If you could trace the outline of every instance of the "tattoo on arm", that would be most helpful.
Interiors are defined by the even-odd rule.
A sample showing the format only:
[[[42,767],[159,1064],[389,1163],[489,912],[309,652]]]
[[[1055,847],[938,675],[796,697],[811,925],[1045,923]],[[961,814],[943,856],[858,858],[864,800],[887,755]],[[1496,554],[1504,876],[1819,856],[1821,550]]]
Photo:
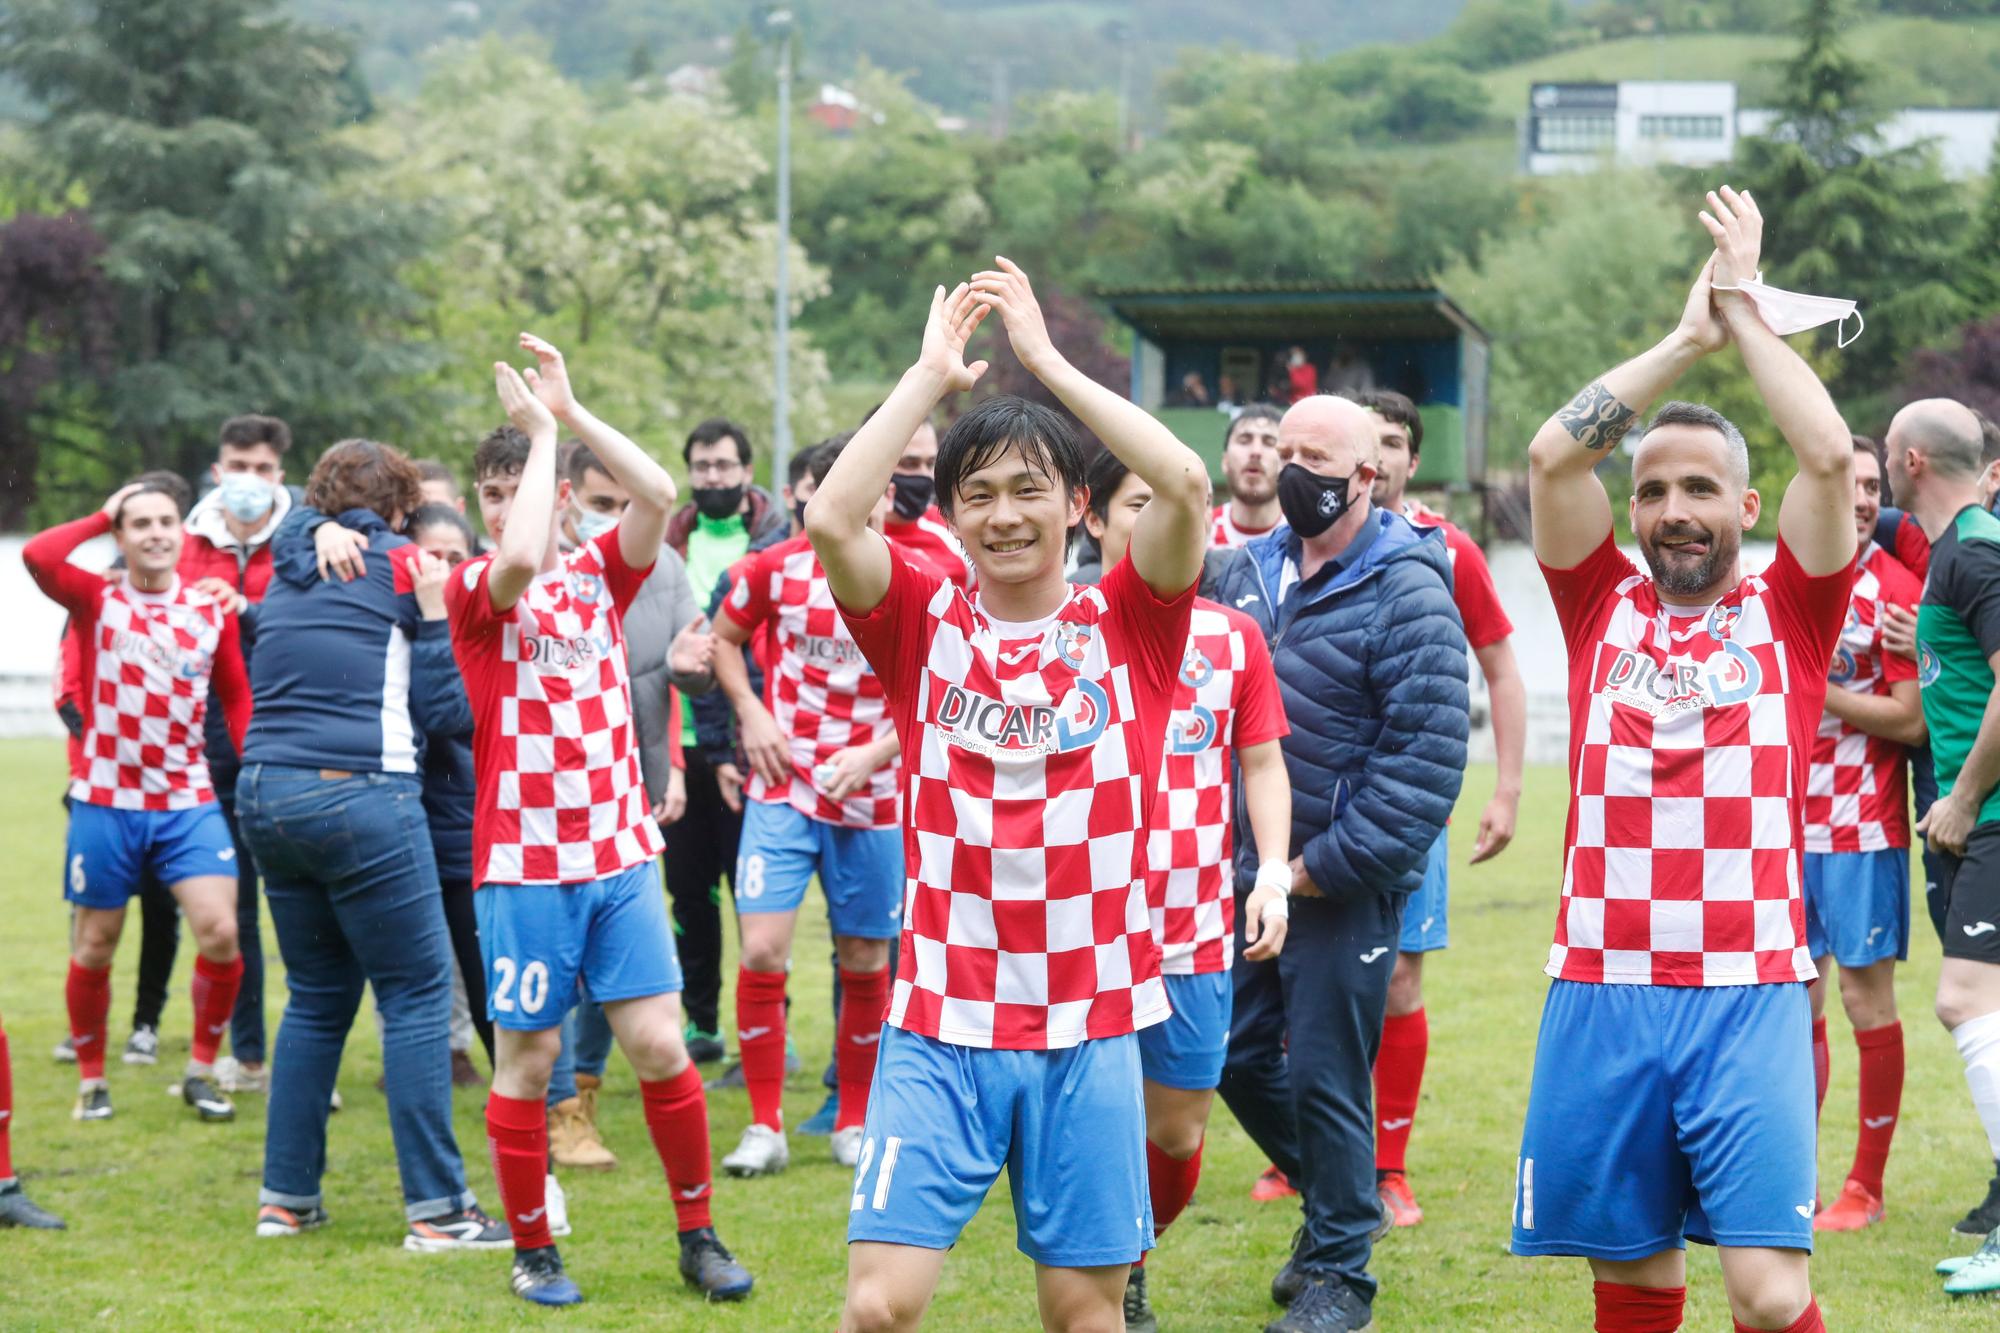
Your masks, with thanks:
[[[1599,381],[1593,383],[1580,392],[1557,415],[1558,422],[1586,449],[1601,451],[1610,449],[1627,434],[1637,416],[1635,410],[1623,403]]]

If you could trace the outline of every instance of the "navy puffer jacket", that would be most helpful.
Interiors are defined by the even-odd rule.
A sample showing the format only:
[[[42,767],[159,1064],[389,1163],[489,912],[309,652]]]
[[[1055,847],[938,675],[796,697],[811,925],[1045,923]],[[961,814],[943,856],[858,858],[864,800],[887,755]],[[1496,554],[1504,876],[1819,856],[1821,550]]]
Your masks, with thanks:
[[[1368,893],[1407,894],[1419,886],[1429,849],[1453,810],[1467,758],[1469,693],[1466,637],[1451,594],[1451,568],[1442,529],[1418,529],[1401,516],[1376,509],[1355,539],[1365,545],[1346,565],[1321,569],[1309,583],[1298,583],[1299,540],[1286,524],[1243,547],[1218,580],[1214,599],[1252,616],[1266,633],[1291,731],[1282,745],[1293,790],[1291,856],[1301,856],[1313,883],[1330,899],[1349,900]],[[1239,786],[1236,875],[1244,889],[1255,879],[1254,847]]]

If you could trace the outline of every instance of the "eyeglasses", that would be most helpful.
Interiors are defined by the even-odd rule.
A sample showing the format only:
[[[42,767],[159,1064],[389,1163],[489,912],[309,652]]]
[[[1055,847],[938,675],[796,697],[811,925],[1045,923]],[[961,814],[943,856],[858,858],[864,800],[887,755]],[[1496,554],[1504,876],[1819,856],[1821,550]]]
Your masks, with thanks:
[[[720,460],[691,464],[689,468],[690,476],[695,479],[722,479],[740,473],[744,465],[738,460]]]

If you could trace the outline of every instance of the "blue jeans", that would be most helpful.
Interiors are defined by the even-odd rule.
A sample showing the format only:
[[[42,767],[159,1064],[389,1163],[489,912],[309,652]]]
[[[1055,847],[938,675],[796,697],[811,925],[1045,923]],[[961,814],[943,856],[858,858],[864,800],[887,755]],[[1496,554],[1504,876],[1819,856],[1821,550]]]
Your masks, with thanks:
[[[590,997],[587,988],[579,981],[579,1002],[566,1016],[562,1026],[561,1049],[552,1069],[547,1096],[547,1105],[552,1108],[560,1102],[578,1095],[576,1076],[578,1072],[602,1078],[613,1042],[613,1033],[600,1004]]]
[[[229,1034],[231,1053],[241,1063],[262,1064],[266,1058],[266,1033],[264,995],[265,978],[258,903],[259,881],[255,860],[241,833],[233,795],[219,802],[237,852],[237,917],[239,948],[244,965],[239,992],[230,1020]]]
[[[275,1041],[261,1202],[296,1209],[320,1205],[329,1104],[346,1039],[366,985],[373,987],[384,1024],[384,1070],[389,1114],[408,1220],[435,1218],[474,1204],[453,1132],[448,1038],[452,958],[418,778],[372,772],[328,780],[314,770],[250,763],[241,772],[236,795],[240,827],[261,869],[290,996]]]

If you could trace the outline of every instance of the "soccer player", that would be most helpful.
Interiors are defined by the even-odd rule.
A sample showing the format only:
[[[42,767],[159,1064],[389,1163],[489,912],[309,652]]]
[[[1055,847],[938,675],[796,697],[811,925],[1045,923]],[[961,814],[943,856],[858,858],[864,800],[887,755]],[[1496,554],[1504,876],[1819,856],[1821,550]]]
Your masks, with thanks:
[[[1514,836],[1521,792],[1526,730],[1526,694],[1511,642],[1513,628],[1501,604],[1483,553],[1465,532],[1406,493],[1409,482],[1419,464],[1423,433],[1421,415],[1411,399],[1393,390],[1371,389],[1355,398],[1377,418],[1378,472],[1373,491],[1374,502],[1419,526],[1443,528],[1453,574],[1453,596],[1472,652],[1487,683],[1498,774],[1495,792],[1483,810],[1469,864],[1479,864],[1503,851]],[[1423,1215],[1407,1179],[1405,1153],[1419,1102],[1430,1032],[1422,992],[1423,956],[1448,946],[1448,831],[1432,845],[1422,886],[1406,903],[1381,1046],[1375,1067],[1377,1168],[1380,1195],[1397,1226],[1416,1226]]]
[[[563,1020],[582,980],[604,1011],[639,1080],[648,1128],[667,1175],[676,1214],[682,1277],[711,1298],[741,1299],[753,1284],[711,1226],[709,1138],[705,1092],[682,1038],[678,967],[655,862],[663,847],[641,781],[621,620],[658,556],[675,490],[671,478],[638,447],[576,403],[561,355],[552,345],[524,333],[520,344],[538,359],[527,380],[504,362],[494,366],[500,399],[531,448],[496,535],[498,552],[461,565],[448,596],[453,646],[474,712],[475,795],[474,858],[475,902],[498,1050],[487,1118],[495,1170],[517,1249],[511,1278],[516,1293],[535,1303],[566,1306],[583,1298],[565,1272],[550,1235],[545,1192],[548,1140],[544,1098]],[[632,499],[616,527],[561,556],[557,542],[557,421],[578,435]]]
[[[736,995],[739,1052],[753,1116],[738,1147],[721,1164],[735,1176],[781,1172],[790,1160],[782,1113],[786,1042],[786,974],[799,907],[815,874],[826,894],[841,986],[836,1030],[839,1097],[831,1151],[841,1165],[856,1165],[888,992],[889,943],[901,920],[904,870],[898,822],[897,739],[879,681],[838,614],[827,578],[803,534],[747,559],[716,619],[715,675],[735,709],[743,749],[752,769],[734,886],[742,948]],[[764,678],[768,703],[752,688],[741,648],[768,628],[774,658]],[[813,450],[812,475],[817,486],[845,446],[836,440]],[[890,514],[895,488],[885,488],[869,524],[879,533]]]
[[[66,995],[80,1078],[77,1120],[106,1120],[113,1112],[103,1068],[111,967],[129,900],[147,869],[169,887],[187,918],[199,950],[191,990],[196,1025],[180,1092],[204,1121],[233,1120],[234,1107],[215,1084],[214,1063],[244,971],[237,943],[235,846],[216,799],[203,752],[203,723],[212,679],[238,754],[251,716],[251,699],[233,608],[185,585],[176,572],[184,541],[180,505],[161,485],[139,482],[114,492],[98,512],[38,534],[23,550],[23,560],[39,587],[67,610],[81,633],[86,772],[71,783],[66,898],[77,907]],[[113,580],[68,562],[79,544],[111,532],[127,567]]]
[[[1268,403],[1255,403],[1241,409],[1231,419],[1226,432],[1221,466],[1230,500],[1214,509],[1211,544],[1218,547],[1237,547],[1274,529],[1282,518],[1276,492],[1278,428],[1283,409]]]
[[[1020,1248],[1036,1261],[1040,1315],[1046,1328],[1117,1328],[1129,1266],[1151,1243],[1137,1031],[1169,1016],[1144,898],[1145,841],[1207,527],[1208,482],[1201,460],[1148,415],[1071,367],[1051,344],[1025,274],[1004,258],[995,269],[933,296],[921,354],[878,413],[858,431],[807,505],[807,532],[850,629],[882,682],[901,743],[907,874],[900,958],[854,1181],[844,1330],[855,1333],[916,1327],[936,1287],[945,1257],[1003,1167],[1011,1174]],[[1072,588],[1063,573],[1068,537],[1086,502],[1080,444],[1065,417],[1014,397],[991,397],[957,418],[939,446],[938,501],[974,568],[978,598],[900,553],[868,525],[902,448],[945,396],[969,390],[986,366],[963,362],[966,341],[989,311],[999,311],[1020,361],[1154,490],[1123,560],[1096,588]]]
[[[1669,337],[1590,384],[1540,428],[1530,446],[1533,540],[1558,612],[1570,660],[1571,799],[1561,900],[1516,1185],[1512,1245],[1516,1254],[1589,1257],[1600,1330],[1676,1329],[1685,1299],[1684,1236],[1716,1244],[1736,1329],[1823,1330],[1809,1282],[1815,1169],[1806,949],[1799,858],[1809,759],[1854,572],[1853,451],[1847,427],[1809,366],[1766,327],[1737,284],[1757,274],[1762,222],[1753,200],[1724,186],[1701,218],[1717,244]],[[1630,522],[1651,574],[1642,574],[1614,543],[1611,505],[1595,469],[1644,409],[1697,362],[1732,343],[1799,468],[1779,506],[1777,555],[1763,575],[1743,576],[1739,542],[1762,512],[1741,431],[1710,408],[1678,402],[1660,408],[1634,453]]]
[[[2000,1162],[2000,891],[2000,721],[2000,684],[2000,521],[1980,504],[1980,429],[1971,410],[1951,400],[1931,399],[1908,404],[1893,418],[1887,440],[1893,488],[1930,538],[1930,565],[1917,620],[1918,676],[1940,796],[1916,828],[1942,856],[1940,885],[1947,919],[1934,1013],[1951,1034],[1964,1065],[1971,1098],[1996,1160]],[[2000,1291],[2000,1229],[1995,1229],[1975,1255],[1949,1275],[1944,1289],[1954,1294]]]
[[[52,1230],[65,1229],[66,1224],[60,1217],[41,1208],[28,1198],[14,1172],[11,1155],[12,1097],[11,1067],[4,1025],[0,1023],[0,1229],[11,1227]]]
[[[1831,1063],[1823,1010],[1828,979],[1837,963],[1841,1000],[1853,1028],[1859,1059],[1859,1133],[1853,1165],[1838,1197],[1816,1215],[1815,1231],[1859,1230],[1883,1218],[1883,1174],[1899,1111],[1904,1069],[1904,1043],[1894,999],[1894,965],[1907,957],[1910,909],[1908,799],[1904,775],[1906,746],[1923,744],[1926,736],[1914,662],[1886,650],[1881,639],[1884,606],[1915,607],[1922,594],[1921,581],[1872,539],[1880,509],[1882,470],[1875,442],[1856,436],[1854,442],[1854,518],[1859,547],[1857,574],[1841,636],[1829,669],[1826,706],[1813,747],[1804,814],[1804,896],[1807,942],[1819,976],[1809,988],[1817,1104],[1823,1105]]]
[[[891,480],[894,494],[891,514],[881,529],[889,540],[922,556],[948,578],[963,583],[968,576],[964,552],[935,505],[935,472],[939,446],[937,431],[928,419],[920,424],[899,456]]]
[[[1233,773],[1240,762],[1244,805],[1251,815],[1260,865],[1284,866],[1291,818],[1291,788],[1279,741],[1288,730],[1269,653],[1257,625],[1235,610],[1197,597],[1193,609],[1149,836],[1147,902],[1172,1014],[1139,1034],[1146,1114],[1148,1183],[1156,1234],[1165,1230],[1190,1201],[1199,1177],[1205,1132],[1230,1032],[1232,958],[1237,916],[1232,867]],[[1085,525],[1111,569],[1125,558],[1135,523],[1152,499],[1151,487],[1108,449],[1090,465]],[[1289,905],[1289,872],[1253,887],[1241,914],[1247,957],[1260,961],[1276,957],[1285,941]],[[1149,1303],[1143,1256],[1128,1278],[1124,1307],[1126,1333],[1151,1333],[1158,1325]]]

